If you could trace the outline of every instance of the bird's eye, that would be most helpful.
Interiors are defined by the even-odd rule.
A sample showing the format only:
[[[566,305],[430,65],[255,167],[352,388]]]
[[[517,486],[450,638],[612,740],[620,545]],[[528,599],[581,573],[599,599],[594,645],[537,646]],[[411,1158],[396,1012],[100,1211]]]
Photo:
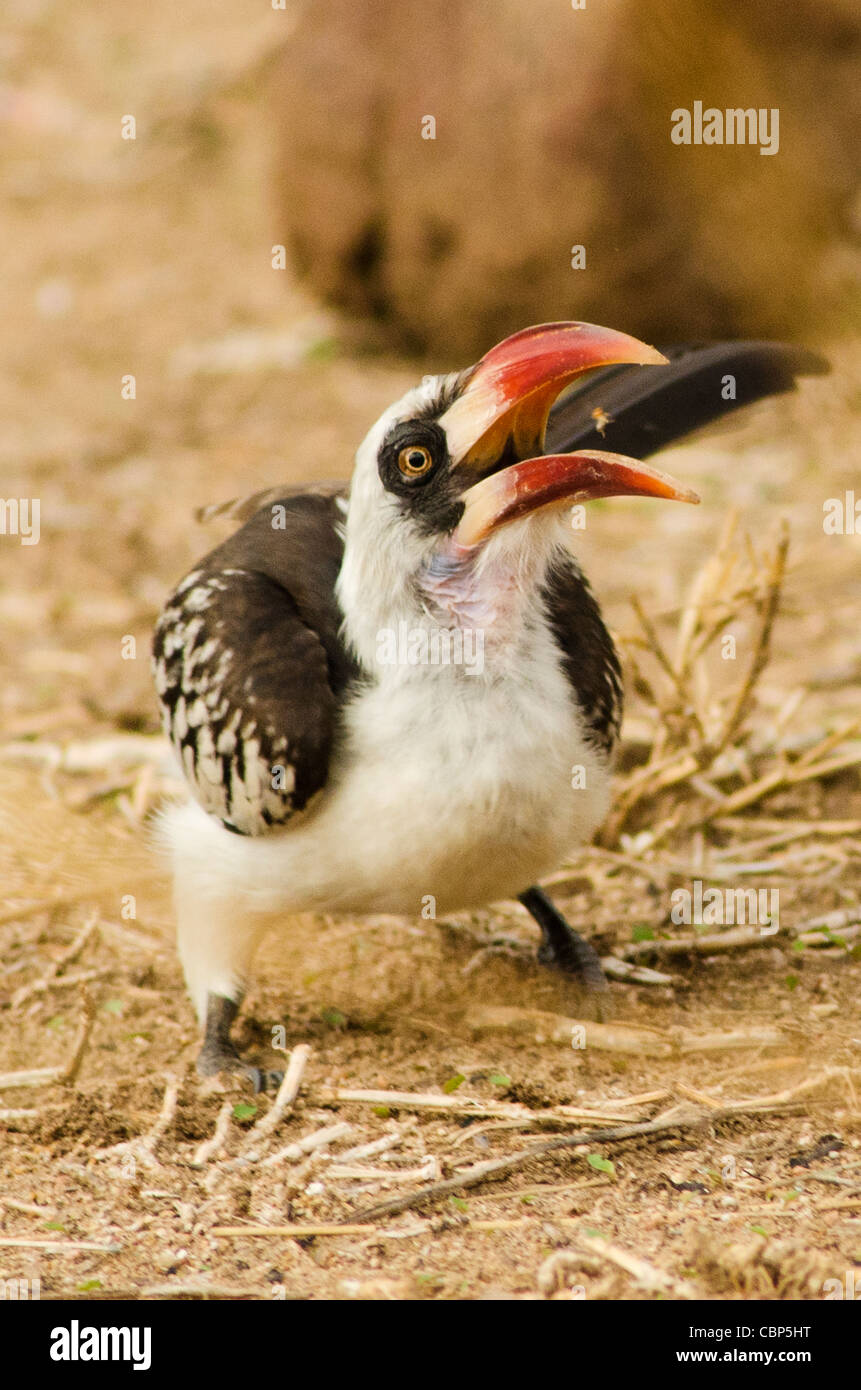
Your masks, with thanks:
[[[398,466],[402,474],[406,477],[418,477],[428,473],[433,466],[433,458],[429,449],[424,446],[413,444],[400,450],[398,457]]]

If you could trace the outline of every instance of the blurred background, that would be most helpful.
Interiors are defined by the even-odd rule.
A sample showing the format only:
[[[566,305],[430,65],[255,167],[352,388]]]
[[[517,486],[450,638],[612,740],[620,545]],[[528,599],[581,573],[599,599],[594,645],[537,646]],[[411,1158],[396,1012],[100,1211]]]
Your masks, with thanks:
[[[572,7],[567,0],[418,0],[376,0],[362,5],[336,0],[304,10],[278,72],[279,208],[296,266],[316,289],[349,310],[378,317],[390,338],[408,346],[472,354],[525,322],[562,317],[617,322],[645,336],[800,335],[827,333],[858,320],[858,265],[849,248],[861,225],[857,180],[859,8],[852,0],[801,0],[789,9],[778,0],[605,0]],[[677,145],[670,141],[670,113],[700,100],[704,107],[779,110],[780,146],[773,156],[739,146]],[[586,265],[572,275],[569,246],[583,245]]]

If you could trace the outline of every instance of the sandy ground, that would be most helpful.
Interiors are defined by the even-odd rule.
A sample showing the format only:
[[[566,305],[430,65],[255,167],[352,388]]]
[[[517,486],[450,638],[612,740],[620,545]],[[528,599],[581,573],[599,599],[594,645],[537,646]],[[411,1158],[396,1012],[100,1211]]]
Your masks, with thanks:
[[[0,457],[4,496],[41,498],[40,544],[0,535],[0,943],[0,1072],[65,1067],[83,1014],[77,979],[83,975],[95,1018],[76,1077],[0,1078],[0,1279],[40,1276],[43,1296],[404,1297],[823,1297],[823,1282],[861,1264],[861,1028],[857,937],[797,951],[792,932],[828,911],[859,921],[861,788],[848,734],[845,767],[751,805],[746,828],[693,830],[665,838],[653,859],[630,839],[573,861],[558,897],[607,955],[650,933],[671,938],[670,888],[715,873],[715,852],[749,841],[762,875],[732,883],[780,886],[781,934],[753,951],[654,960],[671,978],[663,985],[613,983],[604,1022],[619,1028],[616,1051],[590,1040],[590,1007],[533,962],[537,932],[516,905],[447,922],[297,920],[266,948],[244,1011],[240,1042],[263,1059],[279,1025],[284,1046],[311,1045],[298,1099],[269,1137],[255,1133],[272,1099],[202,1090],[192,1072],[196,1032],[174,951],[167,877],[150,844],[149,815],[171,780],[161,758],[148,666],[149,631],[171,583],[225,531],[195,523],[193,508],[282,481],[346,474],[357,441],[382,408],[428,367],[357,350],[354,331],[327,318],[269,259],[278,236],[270,195],[273,121],[265,97],[272,52],[289,18],[253,5],[127,3],[105,24],[100,5],[83,4],[70,31],[57,4],[16,1],[1,43],[6,75],[0,91],[2,229]],[[767,546],[781,516],[791,523],[790,567],[768,667],[758,684],[755,729],[788,728],[802,749],[857,716],[861,668],[861,536],[823,534],[822,502],[853,486],[858,430],[849,378],[858,350],[829,343],[834,373],[661,461],[703,493],[699,512],[618,502],[597,508],[579,550],[616,631],[632,634],[631,593],[670,635],[685,595],[734,505],[756,546]],[[665,1134],[607,1147],[592,1141],[400,1214],[362,1215],[382,1201],[556,1135],[651,1119],[670,1114]],[[348,1219],[373,1229],[309,1237],[216,1234],[220,1228],[328,1224]],[[632,697],[624,767],[650,735],[648,701]],[[330,1144],[264,1164],[265,1157],[336,1124]],[[547,1018],[586,1019],[586,1048],[571,1047],[572,1033]],[[419,1099],[348,1099],[355,1090],[413,1092]],[[647,1263],[627,1271],[596,1237]],[[137,139],[120,139],[122,117],[134,113]],[[743,654],[755,624],[736,627]],[[222,1114],[219,1142],[200,1156]],[[522,1012],[487,1018],[490,1004]]]

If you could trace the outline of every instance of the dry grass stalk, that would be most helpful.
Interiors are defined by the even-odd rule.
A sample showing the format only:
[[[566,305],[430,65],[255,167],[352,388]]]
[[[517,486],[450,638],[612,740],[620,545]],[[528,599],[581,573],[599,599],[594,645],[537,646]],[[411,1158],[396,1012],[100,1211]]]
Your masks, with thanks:
[[[298,1044],[292,1050],[287,1068],[271,1108],[256,1124],[249,1138],[249,1144],[270,1136],[279,1125],[285,1113],[293,1104],[298,1094],[311,1051],[309,1044]]]
[[[359,1161],[363,1159],[381,1155],[401,1146],[404,1139],[404,1134],[394,1130],[378,1139],[354,1147],[339,1154],[339,1160],[343,1162]],[[414,1128],[416,1121],[410,1121],[402,1129]]]
[[[35,1215],[51,1221],[56,1213],[54,1208],[7,1198],[0,1197],[0,1206],[27,1214]]]
[[[831,932],[815,931],[801,932],[798,938],[803,945],[811,947],[831,947],[856,941],[861,935],[861,925],[857,925],[839,931],[839,941]]]
[[[613,1100],[613,1105],[618,1109],[638,1108],[663,1102],[668,1099],[670,1094],[668,1090],[663,1088]]]
[[[855,836],[861,833],[861,820],[827,821],[803,821],[795,820],[788,826],[786,821],[772,817],[719,817],[714,820],[714,828],[735,832],[758,833],[772,832],[781,837],[785,834],[791,835]]]
[[[119,1253],[124,1248],[119,1245],[84,1241],[63,1241],[23,1238],[0,1237],[0,1247],[31,1249],[52,1254],[77,1254],[83,1252],[110,1253]]]
[[[861,905],[854,908],[834,911],[796,924],[793,930],[797,936],[802,937],[808,933],[838,933],[842,935],[847,935],[847,929],[861,923]]]
[[[656,939],[630,943],[623,948],[624,959],[637,959],[654,955],[665,957],[688,955],[711,955],[749,949],[773,946],[778,933],[765,934],[759,927],[737,927],[723,932],[698,935],[687,935],[670,939]]]
[[[164,1299],[172,1301],[181,1298],[220,1299],[233,1301],[262,1300],[271,1296],[271,1291],[224,1284],[212,1283],[203,1281],[174,1281],[145,1287],[140,1291],[139,1298],[143,1300],[151,1300]]]
[[[672,790],[680,799],[677,815],[668,819],[662,833],[675,829],[689,830],[711,823],[721,823],[776,791],[861,765],[861,741],[850,741],[861,724],[861,719],[822,735],[795,761],[783,749],[776,722],[769,745],[764,751],[744,741],[756,706],[756,691],[768,661],[772,634],[785,577],[789,538],[785,522],[770,553],[761,559],[737,536],[737,516],[730,515],[717,549],[695,578],[678,621],[674,656],[670,655],[655,626],[636,599],[631,601],[641,632],[626,640],[634,672],[634,683],[652,709],[653,729],[647,762],[621,778],[616,805],[600,837],[604,847],[614,846],[630,823]],[[716,642],[752,608],[757,616],[750,657],[740,681],[725,696],[714,690],[710,672]],[[728,791],[725,784],[747,766],[746,785]],[[790,719],[804,696],[801,690],[790,699],[784,718]],[[645,654],[656,667],[652,676],[647,675],[640,657]],[[779,822],[775,833],[786,833]]]
[[[468,1019],[476,1032],[526,1032],[540,1042],[552,1042],[571,1046],[574,1039],[578,1047],[656,1057],[668,1057],[681,1054],[776,1046],[784,1041],[778,1029],[753,1027],[709,1034],[695,1034],[682,1029],[666,1030],[621,1024],[607,1025],[534,1010],[499,1006],[487,1006],[472,1011]],[[556,1107],[554,1114],[564,1112],[591,1119],[610,1118],[607,1112],[570,1111],[570,1107]]]
[[[82,1012],[77,1032],[66,1064],[61,1067],[41,1068],[0,1074],[0,1089],[52,1085],[73,1085],[77,1078],[95,1018],[95,1006],[88,991],[82,986],[81,991]],[[10,1117],[20,1118],[28,1112],[5,1111],[0,1113]]]
[[[634,1055],[658,1057],[671,1055],[671,1048],[664,1034],[653,1028],[620,1024],[605,1024],[566,1017],[558,1014],[526,1008],[488,1005],[473,1008],[467,1016],[466,1022],[476,1035],[500,1032],[527,1035],[539,1042],[549,1042],[579,1049],[585,1048]],[[594,1112],[583,1118],[596,1118]]]
[[[173,1120],[182,1082],[173,1077],[168,1077],[160,1113],[152,1127],[147,1133],[108,1148],[94,1151],[93,1158],[117,1158],[127,1155],[147,1169],[156,1169],[160,1167],[159,1161],[155,1156],[155,1149]]]
[[[756,781],[726,796],[721,803],[721,811],[724,816],[732,815],[775,791],[799,785],[807,781],[816,781],[840,771],[861,766],[861,742],[856,741],[848,752],[836,758],[813,758],[809,761],[801,760],[795,764],[783,762],[775,769],[765,774]],[[711,818],[709,813],[690,818],[687,824],[688,828],[694,828],[708,822]],[[839,738],[842,743],[857,727],[857,720],[840,730]],[[834,735],[830,735],[813,751],[816,755],[828,744],[833,744]]]
[[[75,1084],[83,1059],[95,1019],[95,1004],[87,988],[81,987],[81,997],[82,1015],[69,1059],[59,1079],[61,1084],[71,1086]]]
[[[376,1169],[353,1164],[333,1163],[326,1171],[327,1178],[334,1180],[353,1180],[374,1182],[378,1185],[396,1184],[405,1182],[426,1181],[433,1178],[438,1178],[441,1174],[438,1160],[430,1154],[419,1167],[408,1169]]]
[[[313,1237],[369,1235],[376,1233],[376,1227],[369,1223],[346,1223],[342,1224],[324,1223],[267,1226],[263,1225],[233,1226],[220,1226],[212,1228],[210,1233],[213,1237],[222,1238],[273,1236],[284,1236],[296,1239],[305,1239]]]
[[[637,965],[614,956],[602,958],[601,962],[605,974],[608,978],[620,980],[626,983],[653,986],[671,986],[678,983],[678,977],[665,972],[661,972],[645,966]]]
[[[13,996],[11,1002],[12,1007],[17,1007],[31,997],[57,989],[71,988],[77,985],[82,985],[107,976],[113,973],[112,968],[104,967],[84,971],[71,975],[56,977],[51,974],[20,988]]]
[[[191,1161],[193,1167],[203,1167],[223,1146],[228,1136],[233,1110],[233,1102],[225,1101],[220,1109],[212,1136],[200,1143]]]
[[[49,1067],[5,1073],[0,1073],[0,1089],[12,1089],[50,1085],[59,1083],[63,1074],[63,1068]],[[3,1112],[11,1115],[20,1114],[24,1112]]]
[[[353,1133],[353,1126],[345,1122],[341,1122],[320,1129],[279,1150],[262,1161],[261,1168],[266,1169],[279,1166],[285,1163],[294,1163],[311,1154],[317,1153],[332,1143],[342,1140]],[[342,1159],[347,1158],[345,1154],[338,1157]]]
[[[858,1097],[855,1088],[856,1083],[861,1083],[861,1068],[835,1067],[828,1067],[815,1076],[783,1091],[753,1100],[735,1102],[733,1106],[734,1113],[739,1114],[748,1113],[761,1106],[776,1110],[786,1106],[796,1104],[815,1094],[827,1091],[839,1085],[844,1092],[852,1109],[858,1112]]]
[[[564,1107],[535,1111],[520,1103],[480,1101],[458,1095],[376,1090],[361,1091],[340,1090],[333,1093],[323,1093],[320,1098],[327,1102],[360,1103],[417,1111],[432,1110],[459,1115],[494,1118],[518,1124],[555,1120],[580,1121],[585,1119],[598,1123],[612,1123],[620,1117],[611,1113],[574,1107]],[[551,1019],[568,1026],[567,1042],[571,1040],[570,1026],[572,1022],[556,1015],[546,1015]],[[536,1011],[525,1010],[524,1013],[537,1015]]]
[[[721,1102],[713,1098],[707,1094],[685,1083],[677,1082],[673,1088],[676,1095],[684,1100],[691,1101],[709,1110],[717,1110],[721,1108]]]

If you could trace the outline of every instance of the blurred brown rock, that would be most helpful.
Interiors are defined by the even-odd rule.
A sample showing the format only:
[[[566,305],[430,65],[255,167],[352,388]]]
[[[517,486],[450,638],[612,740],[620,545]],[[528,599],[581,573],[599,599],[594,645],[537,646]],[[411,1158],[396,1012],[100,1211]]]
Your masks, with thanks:
[[[276,94],[279,127],[278,232],[303,276],[324,299],[359,316],[376,318],[399,346],[445,354],[446,361],[469,356],[523,323],[564,316],[608,322],[651,338],[728,334],[794,335],[808,340],[839,330],[849,319],[854,266],[849,242],[859,134],[851,125],[861,22],[855,0],[587,0],[581,10],[561,0],[329,0],[306,5],[284,51]],[[773,156],[750,146],[682,146],[670,141],[672,111],[695,103],[716,107],[779,108],[780,146]],[[586,268],[571,268],[572,247],[585,246]],[[423,119],[435,120],[435,138],[422,138]]]

